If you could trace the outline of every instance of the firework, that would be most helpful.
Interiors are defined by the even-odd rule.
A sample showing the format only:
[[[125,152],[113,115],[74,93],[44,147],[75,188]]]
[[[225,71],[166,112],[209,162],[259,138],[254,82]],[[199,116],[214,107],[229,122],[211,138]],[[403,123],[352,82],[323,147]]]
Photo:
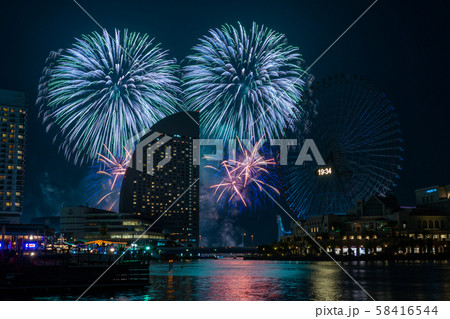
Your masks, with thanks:
[[[87,193],[91,195],[87,202],[91,205],[98,208],[117,211],[117,204],[118,204],[123,177],[132,157],[131,151],[124,149],[125,157],[120,157],[114,156],[110,149],[105,145],[106,154],[98,154],[98,163],[91,168],[91,173],[86,182],[86,187]]]
[[[246,208],[251,199],[256,197],[255,190],[262,192],[264,188],[279,195],[280,193],[274,186],[270,185],[271,174],[267,166],[276,164],[275,159],[271,158],[266,158],[257,151],[261,148],[262,138],[249,150],[245,149],[238,138],[240,149],[237,161],[233,159],[224,160],[221,164],[222,170],[209,165],[205,167],[213,169],[221,173],[223,172],[225,176],[220,183],[210,186],[218,196],[217,202],[224,197],[229,196],[228,202],[241,202]]]
[[[264,134],[269,138],[278,138],[285,128],[299,116],[298,107],[301,97],[304,72],[301,67],[302,60],[297,48],[287,45],[285,36],[267,28],[257,26],[254,22],[249,33],[239,24],[238,28],[226,25],[220,29],[210,30],[210,34],[200,39],[200,43],[193,48],[195,54],[188,57],[188,64],[184,69],[183,81],[185,102],[189,110],[199,110],[203,137],[228,139],[237,136],[243,138],[254,137],[259,140]]]
[[[40,114],[48,130],[55,124],[61,141],[60,148],[68,158],[73,158],[75,163],[87,160],[94,160],[104,144],[116,155],[124,157],[123,147],[129,147],[128,142],[138,133],[147,129],[162,118],[175,112],[177,101],[176,96],[179,92],[178,81],[175,75],[177,68],[174,61],[166,59],[168,53],[155,45],[148,35],[125,31],[121,34],[117,29],[113,38],[106,31],[101,35],[95,32],[77,39],[71,48],[51,53],[48,59],[39,84],[37,104],[40,108]]]

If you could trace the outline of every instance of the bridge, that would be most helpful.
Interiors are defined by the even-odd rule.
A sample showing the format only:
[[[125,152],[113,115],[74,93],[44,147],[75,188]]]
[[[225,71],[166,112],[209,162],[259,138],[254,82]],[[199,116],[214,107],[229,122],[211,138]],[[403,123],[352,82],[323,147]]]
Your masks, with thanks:
[[[277,241],[280,242],[280,238],[284,236],[292,234],[291,233],[291,231],[286,231],[283,226],[281,216],[279,215],[277,215],[277,231],[278,229],[277,236]]]

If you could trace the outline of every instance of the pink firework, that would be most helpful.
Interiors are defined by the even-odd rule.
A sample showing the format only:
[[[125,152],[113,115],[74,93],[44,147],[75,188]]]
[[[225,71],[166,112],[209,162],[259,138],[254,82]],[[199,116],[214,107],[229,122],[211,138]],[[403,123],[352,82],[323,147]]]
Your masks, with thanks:
[[[109,190],[105,195],[101,197],[97,204],[98,205],[100,204],[110,197],[114,197],[114,199],[108,210],[111,210],[116,204],[118,200],[120,193],[120,185],[127,168],[131,160],[132,156],[131,151],[124,148],[125,153],[125,157],[118,157],[114,156],[108,147],[104,143],[103,145],[106,150],[106,155],[98,153],[99,158],[98,159],[101,169],[96,173],[108,177],[108,186]]]
[[[218,201],[222,198],[224,194],[230,194],[228,202],[229,202],[236,198],[242,202],[246,208],[248,200],[247,201],[245,195],[249,189],[254,186],[261,192],[264,187],[268,187],[276,193],[279,194],[278,190],[264,181],[262,177],[269,175],[269,171],[265,168],[269,165],[275,165],[276,163],[274,158],[266,159],[259,152],[263,139],[261,139],[253,146],[251,150],[244,149],[240,140],[238,139],[240,150],[239,155],[237,160],[232,159],[224,160],[221,164],[225,172],[225,176],[222,181],[218,184],[209,187],[215,189],[214,194],[219,193]],[[207,167],[220,171],[222,171],[214,167],[208,165]]]

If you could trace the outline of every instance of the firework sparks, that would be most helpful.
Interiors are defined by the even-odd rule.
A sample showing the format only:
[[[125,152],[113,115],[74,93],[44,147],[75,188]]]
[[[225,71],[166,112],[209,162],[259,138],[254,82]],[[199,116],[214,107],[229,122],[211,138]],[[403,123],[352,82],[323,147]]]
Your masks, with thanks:
[[[165,117],[176,112],[177,96],[179,92],[179,81],[175,74],[177,67],[174,60],[166,59],[168,53],[152,42],[148,35],[132,32],[115,30],[115,36],[110,36],[105,29],[103,35],[93,32],[76,40],[72,48],[51,52],[46,62],[46,66],[40,79],[36,104],[40,107],[40,114],[48,131],[53,125],[58,129],[54,141],[61,140],[60,148],[68,159],[74,159],[74,163],[95,160],[104,143],[115,155],[125,157],[123,147],[134,147],[127,144],[137,133],[149,128],[155,123]]]
[[[88,201],[89,202],[96,207],[109,210],[117,210],[117,205],[119,200],[121,184],[127,168],[132,158],[131,151],[124,148],[125,157],[121,157],[115,156],[107,146],[103,145],[106,151],[105,154],[98,153],[98,164],[92,167],[93,172],[87,181],[88,190],[92,195]]]
[[[107,151],[107,155],[98,154],[99,158],[99,162],[103,164],[103,169],[98,171],[97,174],[102,174],[108,176],[112,179],[111,190],[115,187],[118,178],[122,178],[131,160],[132,156],[131,152],[124,147],[125,154],[126,154],[124,158],[120,157],[115,157],[111,152],[109,148],[105,145],[103,145]]]
[[[264,139],[260,139],[250,150],[244,148],[238,138],[240,150],[239,155],[237,160],[229,159],[222,161],[221,165],[226,175],[220,183],[210,186],[214,190],[214,194],[219,194],[217,201],[219,202],[225,194],[229,194],[228,202],[238,199],[246,208],[250,200],[247,194],[252,191],[253,185],[259,192],[263,192],[263,186],[268,188],[277,194],[280,194],[276,188],[266,182],[265,178],[270,175],[267,166],[276,164],[275,159],[271,158],[267,159],[258,152]],[[209,165],[205,166],[222,173],[222,170]]]
[[[209,35],[200,39],[200,43],[193,48],[194,54],[188,57],[188,64],[184,69],[184,84],[185,102],[189,109],[200,111],[200,120],[202,124],[201,135],[207,138],[218,138],[229,139],[235,136],[261,138],[264,134],[269,138],[278,138],[286,127],[291,125],[300,113],[299,107],[304,81],[300,79],[304,73],[301,67],[302,60],[297,48],[289,45],[284,35],[254,23],[249,31],[241,25],[237,28],[226,24],[220,29],[210,30]]]

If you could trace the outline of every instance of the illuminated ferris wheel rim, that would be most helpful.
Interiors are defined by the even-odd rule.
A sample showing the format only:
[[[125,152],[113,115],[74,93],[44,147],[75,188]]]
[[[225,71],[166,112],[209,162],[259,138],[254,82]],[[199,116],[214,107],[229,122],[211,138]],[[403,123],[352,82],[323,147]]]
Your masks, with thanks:
[[[373,194],[387,195],[395,185],[395,180],[399,177],[397,173],[401,168],[399,164],[402,159],[402,142],[398,119],[390,102],[378,86],[360,76],[350,75],[336,75],[314,83],[307,92],[303,105],[304,117],[296,125],[294,135],[301,141],[307,138],[313,138],[326,163],[325,168],[333,169],[331,174],[317,174],[319,166],[310,161],[299,167],[289,165],[286,170],[287,199],[291,207],[297,215],[317,214],[317,210],[346,213],[356,199],[364,199]],[[324,207],[313,202],[322,201],[329,203],[329,207]],[[326,198],[326,194],[333,195],[334,199]]]

